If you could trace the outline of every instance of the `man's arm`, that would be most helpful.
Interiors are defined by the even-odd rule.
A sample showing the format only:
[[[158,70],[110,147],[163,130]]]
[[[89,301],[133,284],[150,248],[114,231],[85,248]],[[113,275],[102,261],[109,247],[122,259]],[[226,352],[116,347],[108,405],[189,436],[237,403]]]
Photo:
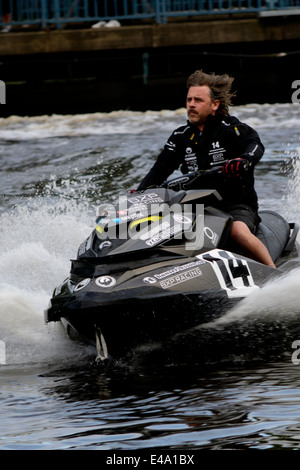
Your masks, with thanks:
[[[241,136],[241,140],[240,147],[241,151],[240,158],[244,158],[250,162],[254,166],[259,162],[263,155],[265,150],[263,145],[257,132],[249,126],[245,125],[247,132]]]
[[[160,186],[179,166],[180,162],[179,157],[176,151],[176,145],[172,140],[172,135],[166,144],[163,150],[159,155],[155,163],[148,173],[143,179],[139,186],[138,186],[137,190],[144,190],[150,187],[156,186]]]
[[[230,130],[235,136],[237,147],[235,153],[235,158],[227,161],[223,168],[223,174],[229,178],[235,178],[245,176],[245,175],[251,167],[253,172],[254,167],[261,159],[264,153],[264,147],[257,132],[249,126],[243,123],[239,123],[232,126]]]

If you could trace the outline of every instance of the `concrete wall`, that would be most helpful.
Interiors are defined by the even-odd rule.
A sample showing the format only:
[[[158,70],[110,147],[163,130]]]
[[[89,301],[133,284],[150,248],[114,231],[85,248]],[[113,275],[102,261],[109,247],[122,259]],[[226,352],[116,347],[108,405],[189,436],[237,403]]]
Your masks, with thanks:
[[[124,26],[117,28],[84,29],[24,32],[19,32],[2,35],[0,43],[0,56],[40,54],[68,52],[74,52],[147,48],[155,48],[193,45],[242,43],[270,41],[300,40],[300,16],[283,16],[279,17],[257,18],[258,17],[183,22],[179,22],[162,25]]]
[[[73,113],[101,111],[116,109],[149,109],[176,108],[184,105],[186,77],[199,67],[208,72],[227,73],[236,77],[235,87],[238,91],[236,104],[251,102],[285,102],[290,100],[292,82],[297,79],[300,47],[300,18],[296,15],[264,18],[250,17],[218,19],[214,18],[201,21],[177,22],[161,25],[122,26],[118,28],[84,29],[16,32],[0,35],[0,77],[7,85],[6,105],[0,109],[2,115],[18,114]]]

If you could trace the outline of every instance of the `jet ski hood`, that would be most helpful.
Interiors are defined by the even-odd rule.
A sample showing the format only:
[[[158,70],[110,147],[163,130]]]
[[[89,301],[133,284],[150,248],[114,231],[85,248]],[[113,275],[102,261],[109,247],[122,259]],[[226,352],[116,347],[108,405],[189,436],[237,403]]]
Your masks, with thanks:
[[[204,226],[204,205],[210,202],[215,205],[221,199],[216,190],[204,190],[182,191],[176,192],[171,189],[158,188],[140,193],[130,194],[121,198],[115,203],[102,205],[98,210],[97,224],[92,234],[80,246],[78,250],[78,259],[105,258],[111,258],[117,256],[133,254],[154,250],[158,248],[165,251],[183,254],[181,247],[189,255],[203,245],[203,251],[218,245],[220,237],[231,218],[227,214],[223,216],[215,209],[211,207],[209,221],[209,225]]]

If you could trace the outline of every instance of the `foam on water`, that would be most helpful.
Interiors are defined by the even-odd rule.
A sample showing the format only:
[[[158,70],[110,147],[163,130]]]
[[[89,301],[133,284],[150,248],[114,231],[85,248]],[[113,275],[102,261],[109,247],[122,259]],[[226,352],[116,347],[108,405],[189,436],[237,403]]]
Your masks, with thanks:
[[[186,108],[182,108],[175,110],[149,111],[145,112],[121,110],[108,113],[98,113],[71,115],[58,115],[30,117],[11,116],[7,118],[0,118],[0,139],[7,140],[29,141],[33,139],[38,140],[50,137],[66,137],[90,135],[114,134],[140,134],[151,129],[157,129],[158,124],[163,125],[165,132],[171,132],[178,126],[183,125],[186,119]],[[231,114],[236,116],[243,121],[258,129],[280,129],[299,128],[300,120],[298,104],[286,103],[288,104],[266,104],[262,105],[254,104],[232,107]]]
[[[32,206],[21,207],[0,216],[0,228],[2,247],[0,258],[0,340],[6,344],[6,364],[27,363],[54,363],[59,358],[60,363],[70,355],[75,358],[80,350],[75,348],[74,344],[68,341],[63,330],[59,324],[44,325],[44,310],[48,305],[53,289],[67,277],[70,266],[70,258],[76,256],[77,248],[90,232],[92,227],[88,225],[90,217],[69,201],[64,203],[65,209],[62,213],[46,201],[34,201]]]
[[[286,203],[287,216],[299,222],[300,208],[300,146],[299,141],[294,145],[294,149],[287,150],[286,154],[288,155],[291,168],[291,174],[288,180],[287,188],[286,193],[284,196],[285,205]]]
[[[71,115],[58,115],[30,117],[11,116],[7,118],[0,118],[0,138],[4,140],[13,140],[23,141],[34,139],[42,139],[50,137],[77,136],[109,134],[140,134],[146,130],[157,126],[157,122],[164,121],[167,129],[173,130],[174,126],[180,125],[184,121],[186,114],[186,109],[180,109],[173,111],[168,110],[143,112],[133,111],[114,111],[110,113],[98,113]]]
[[[297,318],[300,320],[300,268],[296,268],[289,273],[281,277],[266,284],[263,288],[253,291],[253,293],[238,303],[238,304],[222,317],[213,322],[208,323],[202,326],[202,328],[216,328],[233,323],[241,323],[246,320],[254,324],[258,320],[266,323],[278,320],[284,320],[288,321]]]

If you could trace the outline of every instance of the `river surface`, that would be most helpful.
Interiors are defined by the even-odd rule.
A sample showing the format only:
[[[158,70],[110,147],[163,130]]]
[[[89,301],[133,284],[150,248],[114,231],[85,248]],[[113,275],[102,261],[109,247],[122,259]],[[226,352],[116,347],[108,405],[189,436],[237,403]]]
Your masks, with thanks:
[[[69,274],[70,258],[76,256],[78,246],[94,228],[97,206],[135,187],[153,163],[156,156],[175,127],[186,122],[185,109],[175,111],[145,112],[125,111],[79,115],[24,117],[11,116],[0,121],[0,450],[104,450],[108,451],[169,450],[191,452],[198,450],[300,449],[300,332],[297,328],[300,317],[300,270],[296,270],[261,290],[230,313],[221,326],[208,328],[199,347],[181,347],[179,357],[163,351],[144,351],[128,363],[120,361],[105,368],[94,365],[94,348],[73,342],[67,338],[60,324],[45,325],[43,314],[53,290]],[[277,210],[290,221],[300,222],[300,106],[291,104],[263,105],[250,104],[232,109],[231,113],[257,129],[266,148],[264,158],[256,168],[256,185],[261,208]]]

